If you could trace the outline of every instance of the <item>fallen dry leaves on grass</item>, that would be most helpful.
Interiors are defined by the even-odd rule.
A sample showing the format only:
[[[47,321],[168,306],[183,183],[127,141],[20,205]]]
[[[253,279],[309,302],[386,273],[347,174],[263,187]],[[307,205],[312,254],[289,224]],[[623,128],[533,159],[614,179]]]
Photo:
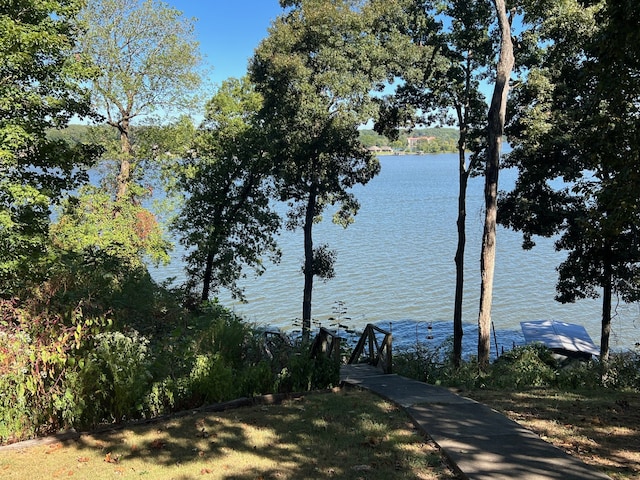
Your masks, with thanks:
[[[94,435],[82,435],[78,439],[21,449],[0,451],[0,479],[5,480],[39,480],[70,477],[95,480],[119,478],[170,479],[195,479],[282,480],[302,478],[333,479],[399,479],[448,480],[456,478],[449,469],[435,445],[420,435],[403,411],[391,404],[367,392],[347,390],[335,393],[314,395],[286,402],[281,405],[266,405],[214,413],[196,412],[149,425],[129,426]]]

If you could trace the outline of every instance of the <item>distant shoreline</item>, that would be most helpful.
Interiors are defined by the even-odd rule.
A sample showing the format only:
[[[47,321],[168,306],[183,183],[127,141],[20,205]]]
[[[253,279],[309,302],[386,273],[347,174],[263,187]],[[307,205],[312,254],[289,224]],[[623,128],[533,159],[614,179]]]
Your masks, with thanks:
[[[392,157],[395,156],[428,156],[435,155],[450,154],[454,154],[458,152],[454,151],[444,151],[442,152],[371,152],[378,156]]]

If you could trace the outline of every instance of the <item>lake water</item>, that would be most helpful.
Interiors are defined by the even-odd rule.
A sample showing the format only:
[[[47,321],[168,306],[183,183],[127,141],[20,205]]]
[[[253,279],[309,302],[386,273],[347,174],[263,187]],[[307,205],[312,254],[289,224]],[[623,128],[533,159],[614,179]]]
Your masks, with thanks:
[[[362,206],[354,224],[345,229],[331,223],[329,213],[321,224],[314,226],[314,245],[326,244],[337,251],[336,277],[326,282],[315,280],[311,314],[316,322],[329,327],[339,302],[343,302],[349,326],[359,329],[372,322],[393,330],[395,343],[415,343],[416,339],[437,344],[452,334],[452,324],[455,282],[456,216],[458,188],[457,154],[422,156],[382,156],[382,172],[366,186],[353,189]],[[492,316],[499,350],[524,342],[519,326],[522,320],[551,319],[584,325],[597,345],[600,339],[601,299],[586,300],[564,305],[554,301],[557,265],[565,258],[564,252],[555,252],[551,239],[538,239],[536,248],[527,252],[521,249],[521,237],[518,233],[499,228],[497,240],[497,253]],[[269,265],[266,273],[259,278],[250,277],[244,282],[248,304],[233,302],[223,291],[219,299],[246,319],[261,324],[289,329],[301,317],[303,281],[301,266],[303,258],[303,236],[301,231],[283,232],[279,240],[284,255],[279,265]],[[466,355],[476,351],[480,278],[479,263],[483,222],[483,178],[476,178],[469,181],[467,201],[467,233],[465,293],[463,321],[465,325],[464,347]],[[640,309],[638,304],[616,304],[611,343],[613,349],[632,348],[640,339]],[[172,263],[153,272],[157,279],[182,276],[181,253],[176,251]],[[500,189],[509,189],[516,179],[513,171],[502,171]]]

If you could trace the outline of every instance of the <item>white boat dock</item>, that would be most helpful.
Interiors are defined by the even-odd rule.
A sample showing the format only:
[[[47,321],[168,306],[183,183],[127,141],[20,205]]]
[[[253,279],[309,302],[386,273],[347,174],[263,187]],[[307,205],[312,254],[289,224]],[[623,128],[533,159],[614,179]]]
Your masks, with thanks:
[[[600,352],[599,348],[594,344],[586,330],[582,325],[573,324],[551,320],[537,320],[531,321],[521,322],[521,326],[525,339],[526,343],[542,343],[554,352],[568,356],[573,357],[577,356],[582,357],[598,356]]]

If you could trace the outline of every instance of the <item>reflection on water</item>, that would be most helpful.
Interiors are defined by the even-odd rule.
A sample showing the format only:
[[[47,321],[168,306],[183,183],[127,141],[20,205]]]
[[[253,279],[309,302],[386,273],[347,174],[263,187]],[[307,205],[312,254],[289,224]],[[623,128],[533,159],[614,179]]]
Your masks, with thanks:
[[[326,243],[337,252],[336,277],[328,282],[315,281],[312,314],[316,321],[328,327],[337,302],[343,302],[351,324],[358,328],[370,323],[393,323],[394,343],[415,338],[415,323],[432,324],[435,337],[445,339],[451,335],[455,281],[454,255],[456,246],[457,165],[456,155],[446,155],[381,157],[382,173],[365,186],[354,190],[361,204],[355,223],[345,230],[330,222],[331,215],[327,214],[324,221],[313,228],[315,245]],[[522,251],[520,234],[500,228],[498,234],[495,284],[492,315],[499,345],[509,348],[515,343],[521,343],[520,321],[550,319],[584,325],[595,343],[599,344],[601,305],[599,299],[563,305],[555,301],[556,268],[566,255],[554,250],[552,239],[540,239],[532,251]],[[280,242],[283,252],[282,263],[270,267],[261,278],[252,278],[251,273],[244,283],[248,304],[235,303],[222,291],[220,299],[250,321],[277,326],[286,329],[301,315],[303,279],[301,268],[303,253],[302,232],[282,232]],[[467,354],[476,350],[477,334],[473,327],[477,320],[479,297],[479,260],[483,221],[483,179],[477,177],[469,182],[467,216],[467,247],[465,259],[464,340]],[[639,340],[640,313],[637,305],[619,304],[613,321],[612,348],[629,348]],[[181,254],[178,249],[170,266],[153,271],[157,279],[182,276]],[[515,179],[512,171],[501,172],[501,189],[510,188]]]

